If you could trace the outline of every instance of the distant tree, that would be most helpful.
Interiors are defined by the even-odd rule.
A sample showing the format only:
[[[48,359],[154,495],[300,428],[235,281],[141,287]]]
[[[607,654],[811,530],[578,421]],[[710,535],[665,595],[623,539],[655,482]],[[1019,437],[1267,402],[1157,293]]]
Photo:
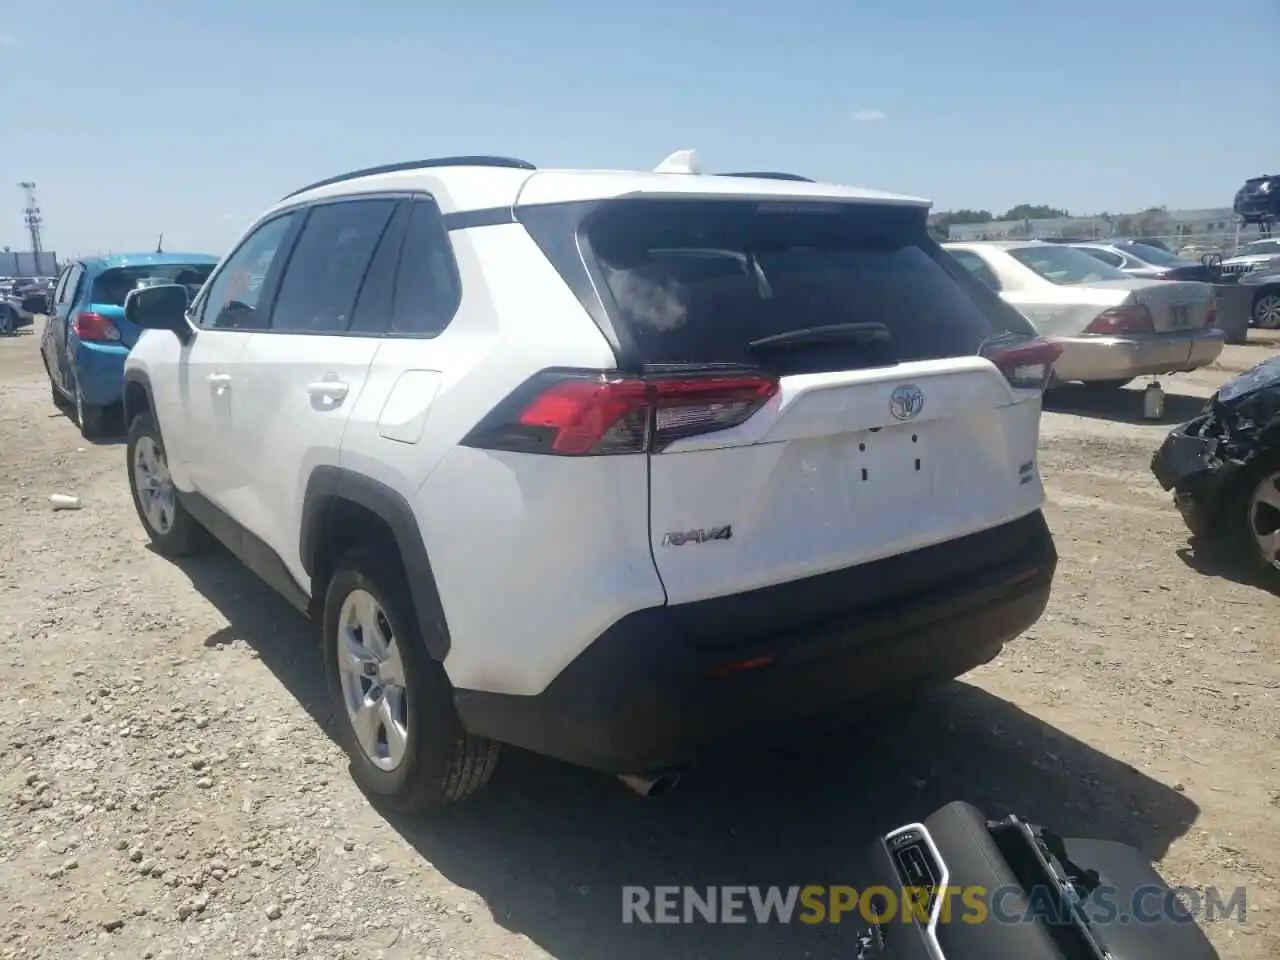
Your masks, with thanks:
[[[995,219],[1003,221],[1009,220],[1048,219],[1071,216],[1066,210],[1045,205],[1019,204]]]

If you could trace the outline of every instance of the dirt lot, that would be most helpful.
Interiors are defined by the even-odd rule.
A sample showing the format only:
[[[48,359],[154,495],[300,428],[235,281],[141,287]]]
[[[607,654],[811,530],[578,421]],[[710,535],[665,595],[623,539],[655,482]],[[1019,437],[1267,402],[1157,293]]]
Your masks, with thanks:
[[[1042,459],[1061,564],[1050,612],[1000,659],[940,693],[909,720],[883,717],[772,744],[762,756],[725,747],[663,801],[643,801],[604,778],[510,751],[489,790],[470,805],[432,822],[388,821],[357,792],[330,737],[318,659],[305,622],[226,557],[214,556],[179,567],[149,552],[129,499],[120,444],[89,445],[52,405],[33,335],[0,340],[0,681],[6,694],[0,702],[0,957],[163,957],[536,958],[850,957],[850,927],[622,927],[620,885],[846,883],[874,832],[959,797],[999,814],[1013,810],[1065,832],[1082,831],[1139,844],[1172,883],[1248,888],[1248,923],[1218,922],[1208,928],[1223,957],[1251,960],[1280,957],[1280,600],[1211,568],[1188,551],[1182,523],[1146,470],[1151,450],[1168,427],[1141,423],[1135,391],[1102,406],[1065,396],[1045,418]],[[1167,420],[1188,416],[1217,383],[1261,358],[1275,343],[1228,349],[1220,369],[1178,381]],[[82,497],[82,511],[53,512],[47,498],[58,491]]]

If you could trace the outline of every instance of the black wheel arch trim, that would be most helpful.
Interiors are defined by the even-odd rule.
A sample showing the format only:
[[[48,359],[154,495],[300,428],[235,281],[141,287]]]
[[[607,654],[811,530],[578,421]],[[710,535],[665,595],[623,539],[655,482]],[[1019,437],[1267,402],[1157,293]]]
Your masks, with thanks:
[[[158,420],[150,380],[145,372],[134,369],[125,372],[123,382],[122,400],[124,412],[124,424],[126,431],[139,411],[130,407],[129,399],[130,386],[136,385],[142,388],[147,399],[147,404],[152,413]]]
[[[314,579],[330,507],[339,501],[348,501],[371,512],[382,519],[390,530],[399,550],[414,611],[424,643],[433,660],[443,661],[450,649],[450,635],[426,546],[422,538],[414,511],[402,495],[382,482],[344,468],[326,465],[315,468],[310,475],[303,501],[300,540],[300,556],[306,573]]]

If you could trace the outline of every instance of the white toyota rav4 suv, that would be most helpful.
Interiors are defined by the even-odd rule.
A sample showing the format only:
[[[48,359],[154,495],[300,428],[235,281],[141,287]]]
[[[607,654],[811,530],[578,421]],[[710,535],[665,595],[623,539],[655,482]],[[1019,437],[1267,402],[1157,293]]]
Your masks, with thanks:
[[[486,781],[504,742],[619,776],[649,795],[668,787],[702,744],[728,733],[959,675],[988,660],[1043,613],[1058,557],[1044,519],[1037,450],[1042,391],[1057,349],[929,239],[926,201],[774,174],[712,175],[675,160],[653,172],[539,170],[520,160],[468,157],[391,165],[335,177],[290,194],[256,220],[190,303],[185,288],[161,286],[131,293],[127,316],[146,329],[126,362],[127,470],[138,513],[157,549],[178,556],[217,538],[261,578],[322,623],[323,653],[356,780],[395,807],[423,809],[462,798]]]

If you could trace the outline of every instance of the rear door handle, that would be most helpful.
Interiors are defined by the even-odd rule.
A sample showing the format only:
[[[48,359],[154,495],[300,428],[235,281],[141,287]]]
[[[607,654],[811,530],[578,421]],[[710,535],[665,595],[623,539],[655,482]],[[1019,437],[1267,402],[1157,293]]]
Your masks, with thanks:
[[[231,375],[223,373],[215,373],[207,376],[206,380],[209,385],[213,387],[216,393],[220,394],[228,390],[232,381]]]
[[[324,380],[308,384],[307,390],[311,396],[336,402],[344,399],[350,389],[347,383],[334,380]]]

